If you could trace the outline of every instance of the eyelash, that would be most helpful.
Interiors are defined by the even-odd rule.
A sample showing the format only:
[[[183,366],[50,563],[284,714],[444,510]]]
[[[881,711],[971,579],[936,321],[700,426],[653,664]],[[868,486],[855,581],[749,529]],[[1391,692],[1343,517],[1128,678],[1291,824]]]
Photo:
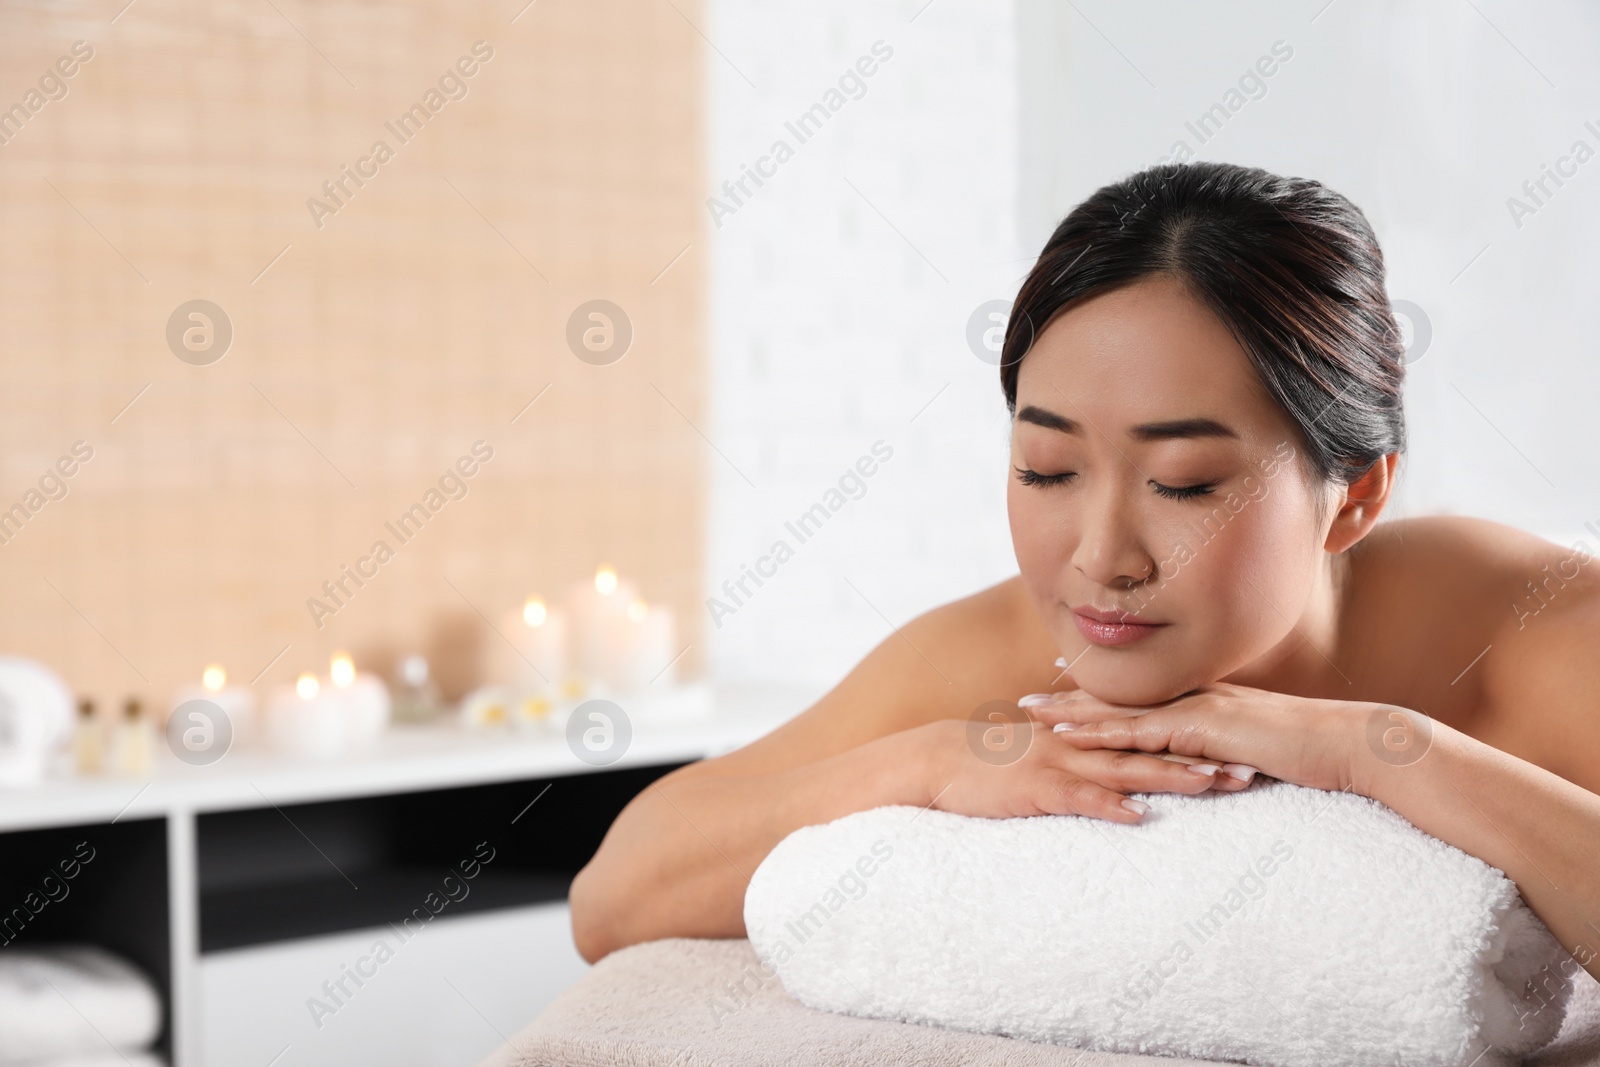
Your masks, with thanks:
[[[1150,483],[1159,496],[1175,500],[1187,500],[1210,494],[1214,491],[1217,482],[1184,487],[1168,487],[1152,481]],[[1030,469],[1014,468],[1022,484],[1030,486],[1049,486],[1064,483],[1075,476],[1075,472],[1066,472],[1050,475],[1044,475]]]

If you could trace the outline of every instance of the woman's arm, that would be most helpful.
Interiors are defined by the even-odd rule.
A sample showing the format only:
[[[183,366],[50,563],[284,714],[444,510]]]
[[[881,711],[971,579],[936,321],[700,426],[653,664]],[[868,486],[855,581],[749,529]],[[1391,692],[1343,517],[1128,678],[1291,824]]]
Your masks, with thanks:
[[[1219,683],[1150,709],[1118,708],[1081,693],[1063,694],[1058,702],[1031,709],[1043,722],[1074,725],[1064,736],[1078,749],[1163,750],[1252,765],[1267,775],[1312,788],[1356,791],[1388,806],[1428,833],[1501,870],[1516,883],[1525,901],[1578,963],[1600,979],[1600,664],[1592,654],[1600,634],[1600,598],[1573,595],[1561,607],[1528,626],[1509,626],[1496,635],[1483,662],[1478,714],[1460,730],[1398,706],[1299,697]],[[1399,755],[1388,747],[1390,729],[1408,733]],[[1571,975],[1551,975],[1552,984]]]
[[[743,749],[676,770],[642,792],[618,815],[596,854],[575,879],[569,895],[574,937],[580,953],[591,962],[625,945],[667,937],[738,937],[744,934],[743,903],[750,876],[774,846],[794,830],[891,803],[921,805],[982,817],[1077,814],[1135,823],[1140,814],[1123,806],[1127,793],[1227,790],[1243,787],[1209,763],[1186,764],[1143,754],[1077,751],[1015,710],[1017,696],[1053,680],[1055,653],[1014,581],[927,613],[885,640],[815,706]],[[1012,715],[990,719],[997,701],[1012,704]]]
[[[694,764],[666,776],[636,796],[613,823],[595,857],[578,873],[569,893],[575,942],[581,955],[591,963],[625,945],[666,937],[734,938],[744,936],[743,899],[752,873],[772,848],[793,830],[880,805],[928,803],[913,731],[900,731],[794,769],[753,775],[685,773],[704,764]]]
[[[574,935],[580,953],[591,962],[624,945],[669,936],[736,937],[743,934],[742,904],[750,874],[776,843],[795,829],[888,803],[926,803],[923,770],[903,733],[935,718],[966,713],[963,704],[1006,692],[1004,658],[976,641],[976,655],[960,656],[962,632],[1010,632],[1005,622],[1014,595],[999,586],[927,613],[884,640],[817,704],[762,738],[734,752],[683,767],[655,782],[625,807],[606,834],[595,856],[577,875],[569,894]]]
[[[1523,898],[1577,962],[1600,979],[1600,795],[1560,776],[1437,722],[1430,722],[1432,738],[1424,758],[1402,766],[1383,761],[1363,743],[1355,743],[1351,785],[1354,791],[1380,801],[1426,832],[1503,871],[1517,886]],[[1585,697],[1600,701],[1600,688],[1591,683]],[[1571,975],[1551,975],[1552,984]],[[1591,737],[1600,726],[1591,720]]]
[[[1389,765],[1362,745],[1352,768],[1355,789],[1388,805],[1427,832],[1502,870],[1516,883],[1523,898],[1580,965],[1600,979],[1600,664],[1593,653],[1600,644],[1600,597],[1592,590],[1583,595],[1575,591],[1537,619],[1514,619],[1495,638],[1479,669],[1484,671],[1481,721],[1469,724],[1483,741],[1433,721],[1431,746],[1422,759],[1404,766]]]

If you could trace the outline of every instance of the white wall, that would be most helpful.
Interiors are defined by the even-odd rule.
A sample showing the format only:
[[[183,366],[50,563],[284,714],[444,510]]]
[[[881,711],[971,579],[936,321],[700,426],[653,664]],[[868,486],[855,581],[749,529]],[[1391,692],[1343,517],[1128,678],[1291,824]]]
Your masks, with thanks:
[[[967,318],[984,300],[1012,298],[1033,254],[1015,244],[1016,72],[1010,9],[968,0],[936,0],[928,6],[835,0],[803,5],[713,0],[707,25],[712,186],[737,177],[779,138],[798,144],[784,125],[818,101],[880,39],[894,54],[867,80],[865,95],[849,100],[713,233],[713,419],[705,434],[714,444],[709,596],[784,538],[796,553],[713,630],[713,668],[723,678],[783,678],[822,689],[837,679],[896,623],[1015,572],[1003,510],[1007,431],[996,366],[980,361],[964,341]],[[894,454],[866,483],[866,494],[847,503],[804,545],[784,530],[880,439]]]
[[[1180,139],[1196,154],[1316,178],[1351,197],[1372,219],[1389,262],[1392,298],[1417,303],[1431,322],[1432,342],[1410,367],[1406,401],[1412,439],[1393,515],[1445,512],[1485,515],[1569,544],[1600,519],[1600,472],[1592,430],[1600,373],[1588,306],[1600,280],[1600,155],[1517,227],[1506,202],[1581,139],[1600,153],[1600,8],[1583,5],[1350,0],[1203,5],[1023,0],[1012,7],[954,0],[793,5],[712,0],[708,23],[711,113],[711,185],[738,175],[880,37],[895,57],[713,235],[713,423],[705,431],[727,459],[714,456],[709,595],[738,575],[878,437],[896,449],[861,500],[850,502],[713,633],[713,666],[722,676],[784,678],[823,688],[911,615],[1015,573],[1003,511],[1006,428],[996,371],[967,348],[967,317],[985,300],[1010,297],[1060,216],[1096,187],[1171,154]],[[1206,144],[1185,129],[1280,40],[1294,53]]]
[[[1574,3],[1513,4],[1507,0],[1351,0],[1191,5],[1021,0],[1024,186],[1020,206],[1024,245],[1037,249],[1066,209],[1099,186],[1171,154],[1180,139],[1200,158],[1230,161],[1315,178],[1350,197],[1372,220],[1389,265],[1391,298],[1420,304],[1432,325],[1432,343],[1409,367],[1406,401],[1411,439],[1394,514],[1458,513],[1485,516],[1569,544],[1600,519],[1600,468],[1593,428],[1600,371],[1591,307],[1600,279],[1600,6]],[[1239,76],[1281,39],[1294,54],[1204,145],[1184,127],[1236,85]],[[1597,154],[1518,227],[1506,202],[1581,139]]]

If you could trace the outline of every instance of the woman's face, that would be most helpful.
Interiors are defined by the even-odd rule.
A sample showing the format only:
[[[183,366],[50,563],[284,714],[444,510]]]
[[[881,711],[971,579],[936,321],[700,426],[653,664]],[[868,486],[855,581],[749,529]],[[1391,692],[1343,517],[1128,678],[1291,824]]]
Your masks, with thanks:
[[[1037,339],[1020,367],[1008,486],[1008,514],[1021,576],[1080,689],[1108,702],[1140,705],[1160,702],[1226,676],[1296,638],[1293,629],[1316,591],[1332,509],[1317,519],[1332,487],[1307,473],[1296,427],[1276,405],[1226,326],[1170,275],[1157,275],[1090,299],[1057,316]]]

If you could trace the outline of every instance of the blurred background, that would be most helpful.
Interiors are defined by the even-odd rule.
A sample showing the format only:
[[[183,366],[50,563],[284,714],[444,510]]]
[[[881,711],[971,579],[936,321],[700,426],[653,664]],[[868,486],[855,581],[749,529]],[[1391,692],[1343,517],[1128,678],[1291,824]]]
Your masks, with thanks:
[[[1600,11],[1591,4],[1497,0],[1319,0],[1215,4],[941,0],[795,4],[724,0],[511,0],[401,3],[378,0],[0,0],[0,600],[0,652],[43,665],[79,700],[167,710],[213,664],[262,701],[341,654],[390,682],[417,656],[447,709],[539,658],[510,627],[565,610],[576,634],[597,574],[663,622],[637,664],[646,682],[773,693],[774,722],[801,709],[908,618],[1015,573],[1003,503],[1009,429],[996,371],[1006,309],[1044,241],[1068,209],[1097,187],[1161,160],[1219,159],[1322,180],[1366,210],[1386,253],[1395,308],[1407,330],[1409,448],[1391,515],[1476,514],[1600,552],[1600,474],[1591,433],[1600,375],[1588,313],[1600,278]],[[160,1052],[186,1064],[204,1060],[201,1016],[177,1010],[196,936],[176,929]],[[71,825],[75,801],[22,793],[11,826]],[[391,1062],[470,1062],[497,1040],[486,1030]],[[539,999],[504,997],[488,1010],[507,1034],[533,1016]],[[729,745],[771,726],[723,699]],[[167,829],[168,894],[192,874]],[[308,988],[290,983],[285,1001],[303,1027]],[[333,785],[293,795],[322,804]]]
[[[1596,284],[1597,167],[1570,160],[1579,141],[1600,149],[1594,8],[1457,2],[1180,5],[667,3],[397,4],[6,3],[0,10],[1,105],[21,104],[0,127],[0,346],[0,507],[19,502],[78,440],[94,457],[0,546],[0,646],[50,662],[82,692],[159,697],[215,660],[243,679],[289,679],[343,646],[383,658],[429,649],[446,690],[458,696],[480,678],[499,611],[610,564],[678,614],[686,672],[830,684],[895,622],[1006,576],[1013,566],[1001,503],[1006,427],[995,371],[968,344],[969,319],[988,300],[1009,300],[1049,231],[1092,188],[1163,158],[1224,159],[1317,178],[1352,197],[1373,219],[1390,262],[1392,296],[1425,323],[1407,389],[1412,438],[1396,513],[1477,513],[1568,541],[1600,515],[1600,473],[1580,435],[1599,372],[1578,307]],[[467,489],[320,629],[306,605],[479,439],[495,452]],[[722,593],[878,439],[895,458],[741,605]],[[232,323],[232,345],[215,364],[191,366],[169,351],[168,317],[197,298],[214,302]],[[611,300],[632,324],[627,353],[605,366],[574,357],[565,328],[580,304]],[[492,54],[405,143],[389,131],[480,40]],[[79,40],[92,54],[36,112],[24,100]],[[382,140],[393,157],[346,179]]]

